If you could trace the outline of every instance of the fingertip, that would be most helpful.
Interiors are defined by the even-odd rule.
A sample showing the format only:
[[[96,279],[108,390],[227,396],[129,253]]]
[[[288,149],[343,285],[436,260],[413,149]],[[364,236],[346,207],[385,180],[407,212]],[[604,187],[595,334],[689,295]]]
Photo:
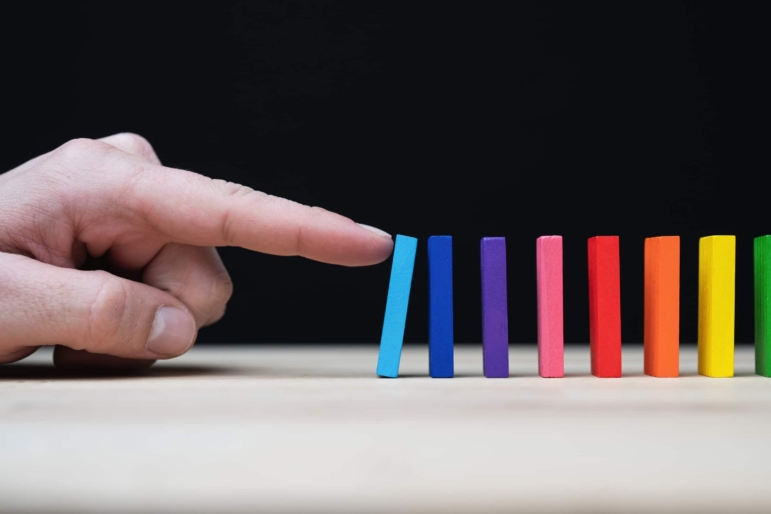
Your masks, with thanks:
[[[356,267],[374,265],[382,262],[390,256],[393,250],[394,243],[391,235],[381,230],[371,226],[358,223],[352,224],[357,229],[353,231],[354,239],[349,239],[348,244],[341,245],[341,249],[346,249],[346,254],[340,254],[336,259],[328,261],[352,267]]]
[[[156,312],[151,331],[146,344],[146,348],[150,353],[159,358],[167,358],[176,357],[185,353],[193,346],[197,333],[196,322],[190,313],[180,308],[168,305],[163,305]]]
[[[392,240],[392,235],[382,230],[372,226],[360,223],[356,224],[363,228],[379,236],[389,238],[387,239]]]
[[[393,251],[394,246],[394,242],[390,235],[387,237],[380,236],[373,246],[374,247],[372,264],[377,264],[382,262],[389,258]]]

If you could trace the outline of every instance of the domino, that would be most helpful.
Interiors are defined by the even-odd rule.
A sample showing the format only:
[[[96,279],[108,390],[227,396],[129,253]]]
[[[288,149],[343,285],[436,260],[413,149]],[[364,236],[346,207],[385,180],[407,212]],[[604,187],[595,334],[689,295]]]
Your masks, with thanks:
[[[376,374],[382,377],[397,378],[401,354],[412,279],[417,245],[417,239],[409,236],[397,235],[395,241],[390,279]]]
[[[564,377],[564,345],[563,322],[563,261],[562,236],[541,236],[536,241],[537,308],[538,318],[538,350],[539,376],[546,378],[559,378]]]
[[[453,347],[454,341],[453,318],[453,285],[452,236],[430,236],[427,243],[429,286],[429,373],[432,378],[451,378],[454,374],[454,362]]]
[[[732,377],[734,373],[734,316],[735,294],[735,236],[711,236],[701,238],[699,244],[699,285],[698,308],[698,368],[699,374],[710,377]]]
[[[616,378],[621,376],[621,334],[619,236],[597,236],[588,239],[588,257],[591,371],[593,375],[602,378]]]
[[[771,235],[765,235],[754,239],[754,303],[755,325],[755,366],[756,374],[766,377],[771,377]]]
[[[665,236],[645,239],[644,250],[644,370],[646,375],[663,378],[664,377],[679,377],[679,326],[680,262],[680,236]]]
[[[506,243],[503,237],[482,238],[480,243],[481,263],[482,299],[483,357],[483,366],[485,378],[505,378],[509,377],[508,342],[507,283],[506,272]]]

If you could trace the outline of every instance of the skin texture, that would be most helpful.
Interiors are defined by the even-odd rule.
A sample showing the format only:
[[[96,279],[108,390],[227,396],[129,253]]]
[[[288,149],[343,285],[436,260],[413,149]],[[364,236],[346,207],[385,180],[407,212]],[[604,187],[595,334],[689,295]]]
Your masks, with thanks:
[[[0,176],[0,363],[14,362],[33,353],[40,346],[55,345],[54,362],[59,366],[124,368],[150,365],[154,360],[179,356],[193,346],[198,328],[217,322],[223,315],[234,286],[214,247],[235,246],[281,256],[300,256],[332,264],[359,266],[380,263],[390,255],[394,243],[389,235],[318,207],[309,207],[225,181],[215,180],[195,173],[162,166],[150,143],[138,135],[123,133],[97,140],[79,139],[67,143]]]

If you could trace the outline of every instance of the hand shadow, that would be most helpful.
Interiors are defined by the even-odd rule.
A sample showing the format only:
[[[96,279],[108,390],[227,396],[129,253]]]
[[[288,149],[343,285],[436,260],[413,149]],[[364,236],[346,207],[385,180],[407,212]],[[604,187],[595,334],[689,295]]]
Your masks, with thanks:
[[[58,380],[102,380],[194,377],[198,377],[233,374],[234,370],[228,368],[200,365],[166,365],[135,369],[83,368],[76,369],[58,368],[51,365],[32,363],[17,363],[19,364],[0,365],[0,382],[41,380],[45,381]]]

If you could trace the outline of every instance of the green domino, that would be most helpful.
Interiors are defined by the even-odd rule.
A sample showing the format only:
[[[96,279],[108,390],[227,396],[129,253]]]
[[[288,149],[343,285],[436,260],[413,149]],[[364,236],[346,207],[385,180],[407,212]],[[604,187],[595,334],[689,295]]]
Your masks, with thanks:
[[[765,235],[754,239],[754,303],[755,325],[755,364],[756,374],[767,377],[771,377],[771,235]]]

